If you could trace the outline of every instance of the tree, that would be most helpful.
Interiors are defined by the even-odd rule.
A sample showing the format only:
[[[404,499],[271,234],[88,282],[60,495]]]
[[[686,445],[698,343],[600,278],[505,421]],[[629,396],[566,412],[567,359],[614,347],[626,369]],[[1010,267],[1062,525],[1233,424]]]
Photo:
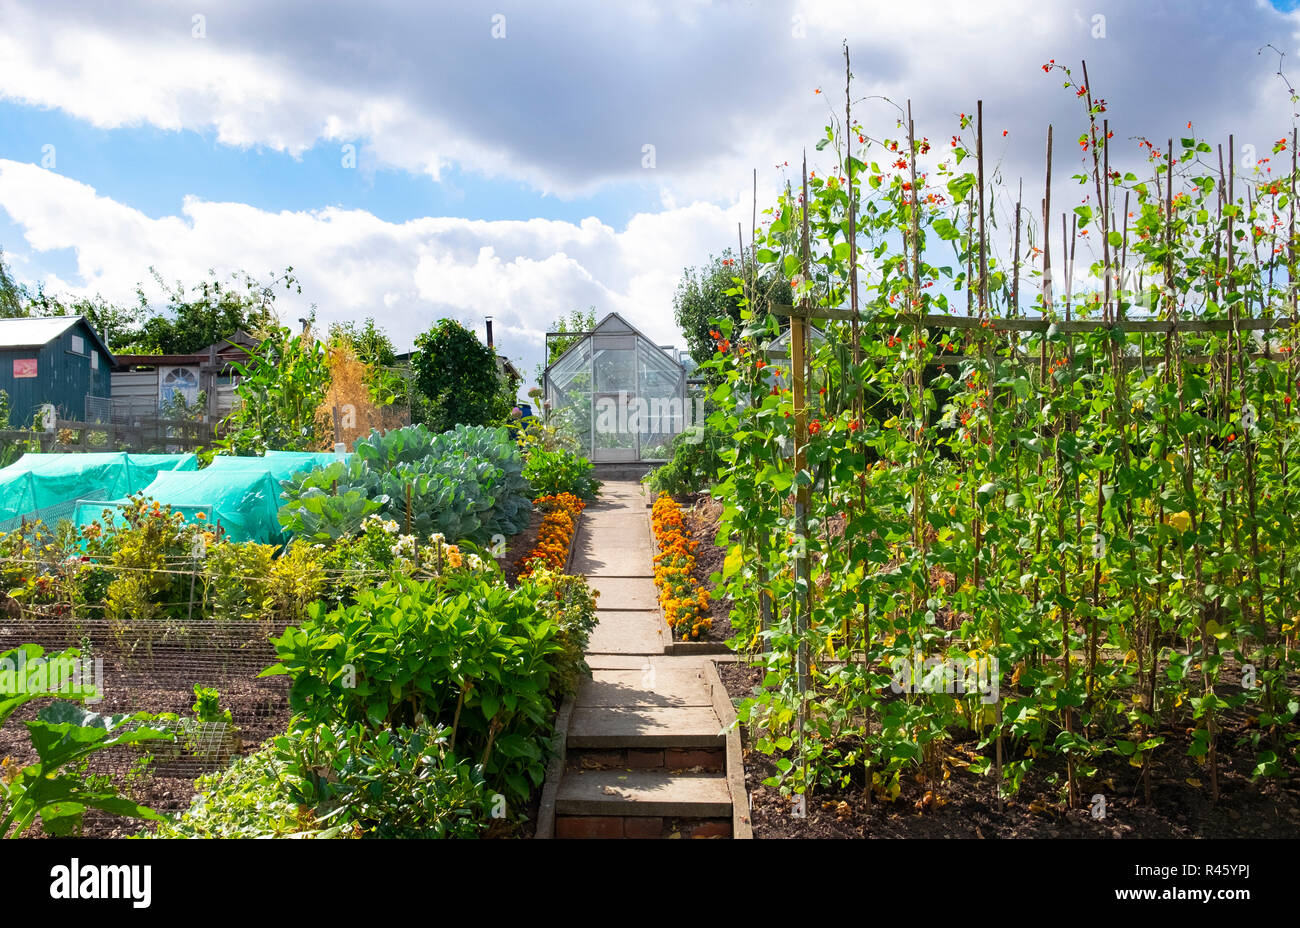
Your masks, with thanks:
[[[674,312],[676,321],[684,333],[692,358],[702,364],[713,356],[713,339],[708,335],[714,320],[727,315],[739,323],[742,297],[734,278],[747,276],[740,261],[736,260],[732,251],[728,249],[720,256],[711,256],[709,263],[699,268],[685,268],[674,297]],[[756,279],[751,310],[763,315],[772,303],[791,303],[792,293],[788,280],[769,274]]]
[[[62,298],[48,294],[41,285],[33,289],[14,281],[5,264],[0,250],[0,317],[84,316],[114,353],[167,354],[194,354],[242,330],[261,340],[278,324],[273,307],[279,287],[302,292],[290,268],[264,282],[241,271],[234,272],[225,284],[210,271],[210,278],[188,288],[179,282],[169,286],[153,267],[148,270],[163,292],[163,300],[151,299],[142,284],[138,285],[136,305],[117,306],[100,297]]]
[[[258,338],[264,338],[278,323],[274,311],[274,301],[280,287],[302,293],[291,267],[264,282],[241,271],[230,274],[231,283],[224,283],[210,270],[210,277],[187,289],[179,281],[169,287],[158,272],[151,266],[150,273],[164,293],[167,308],[161,313],[153,313],[154,302],[149,299],[142,286],[137,286],[139,329],[129,346],[140,353],[189,354],[199,352],[242,329]]]
[[[417,337],[412,362],[416,388],[428,401],[427,408],[420,411],[425,424],[436,431],[444,431],[458,424],[483,425],[504,422],[513,402],[513,393],[507,393],[508,386],[498,372],[495,353],[455,319],[441,319],[433,328]]]
[[[365,363],[378,367],[394,367],[397,361],[394,343],[384,330],[377,325],[373,317],[367,317],[362,325],[352,320],[331,323],[329,330],[329,341],[334,342],[346,342],[354,351],[358,359]]]
[[[586,310],[573,309],[567,317],[561,316],[552,323],[549,332],[564,332],[583,333],[592,331],[596,324],[596,308],[593,304]],[[537,366],[537,384],[542,384],[545,369],[555,362],[569,347],[581,338],[581,333],[570,336],[562,336],[547,340],[546,362]]]
[[[3,251],[0,247],[0,318],[11,318],[29,315],[25,310],[25,291],[12,278],[5,264]]]

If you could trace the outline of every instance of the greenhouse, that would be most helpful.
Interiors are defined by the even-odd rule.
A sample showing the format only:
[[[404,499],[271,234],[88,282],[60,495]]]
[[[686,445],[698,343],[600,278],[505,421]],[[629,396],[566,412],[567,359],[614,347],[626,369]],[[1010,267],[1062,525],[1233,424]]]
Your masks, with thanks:
[[[545,370],[543,384],[547,413],[552,420],[567,422],[577,434],[584,454],[595,462],[634,462],[667,460],[672,439],[689,424],[686,394],[686,371],[673,352],[658,345],[615,313],[610,313],[590,333],[584,333]]]

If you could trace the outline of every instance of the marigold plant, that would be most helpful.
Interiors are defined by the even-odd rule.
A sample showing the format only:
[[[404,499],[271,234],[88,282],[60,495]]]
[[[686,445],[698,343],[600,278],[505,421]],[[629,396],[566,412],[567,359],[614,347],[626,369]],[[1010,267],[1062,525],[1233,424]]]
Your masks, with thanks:
[[[652,527],[659,551],[654,557],[656,586],[659,590],[661,606],[668,624],[682,639],[697,640],[710,625],[708,592],[700,587],[694,576],[695,552],[698,545],[684,525],[681,507],[669,495],[661,494],[654,503],[652,510]]]
[[[544,514],[534,546],[519,562],[521,569],[519,577],[527,577],[540,565],[552,570],[562,570],[568,558],[569,549],[576,531],[577,519],[587,504],[571,492],[539,497],[534,503]]]

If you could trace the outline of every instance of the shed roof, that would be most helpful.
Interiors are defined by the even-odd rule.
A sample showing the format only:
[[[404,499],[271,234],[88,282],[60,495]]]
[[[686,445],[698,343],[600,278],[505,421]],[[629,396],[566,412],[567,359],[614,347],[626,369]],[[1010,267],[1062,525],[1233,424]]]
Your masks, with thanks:
[[[11,318],[0,319],[0,348],[41,348],[78,324],[82,324],[111,365],[113,355],[100,336],[83,316],[59,316]]]

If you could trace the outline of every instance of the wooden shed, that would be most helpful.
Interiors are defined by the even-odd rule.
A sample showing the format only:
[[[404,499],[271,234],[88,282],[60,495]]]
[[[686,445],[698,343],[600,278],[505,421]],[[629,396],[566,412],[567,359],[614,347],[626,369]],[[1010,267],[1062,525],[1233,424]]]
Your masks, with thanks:
[[[111,401],[111,370],[116,361],[100,336],[83,316],[55,316],[51,317],[0,319],[0,387],[8,396],[11,425],[20,427],[30,425],[43,406],[51,404],[60,418],[91,421],[106,421]]]
[[[124,423],[138,422],[156,418],[172,396],[178,392],[192,406],[201,394],[207,398],[203,413],[206,421],[216,423],[227,415],[234,406],[236,378],[232,362],[247,363],[259,342],[243,331],[238,329],[234,334],[196,353],[181,355],[118,355],[112,375],[113,389],[113,422]]]

